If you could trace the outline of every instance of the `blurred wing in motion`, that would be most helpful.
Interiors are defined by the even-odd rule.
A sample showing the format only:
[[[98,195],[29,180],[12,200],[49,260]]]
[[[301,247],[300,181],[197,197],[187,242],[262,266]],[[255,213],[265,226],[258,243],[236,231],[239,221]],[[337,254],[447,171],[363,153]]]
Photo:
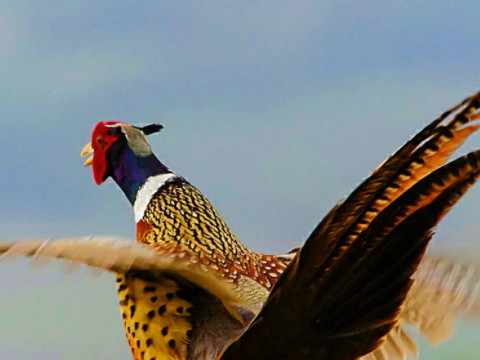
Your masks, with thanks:
[[[407,353],[414,353],[417,347],[398,326],[398,315],[412,283],[411,277],[423,255],[435,225],[479,177],[479,151],[471,153],[443,166],[449,157],[478,126],[470,122],[478,118],[479,94],[475,94],[441,116],[408,142],[378,168],[343,202],[336,206],[319,225],[276,284],[264,307],[247,331],[225,351],[221,359],[356,359],[375,350],[386,340],[385,349],[381,352],[368,355],[367,359],[394,359],[397,339],[402,339]],[[445,125],[441,124],[451,116]],[[387,357],[381,357],[388,350]]]
[[[399,316],[399,322],[387,336],[383,345],[374,352],[361,359],[368,360],[403,360],[409,357],[418,357],[418,348],[416,343],[403,327],[406,323],[420,330],[430,343],[438,344],[446,340],[454,332],[456,323],[462,316],[480,320],[480,265],[457,257],[443,256],[428,254],[423,259],[414,275],[414,282]]]
[[[49,260],[56,259],[67,260],[69,266],[74,263],[83,264],[99,269],[116,273],[122,316],[127,332],[127,337],[135,360],[159,358],[178,359],[185,359],[189,351],[198,355],[198,359],[212,359],[226,344],[241,334],[245,326],[258,310],[234,284],[223,277],[213,268],[202,263],[197,256],[189,250],[173,249],[158,244],[148,247],[136,242],[107,237],[91,237],[80,239],[71,238],[54,241],[28,240],[8,243],[4,242],[0,243],[0,261],[23,256],[33,257],[37,263],[44,263]],[[132,298],[131,289],[144,297],[137,296],[135,306],[127,302]],[[197,346],[203,343],[208,340],[205,346]],[[133,285],[127,286],[128,281]]]
[[[479,297],[480,287],[480,265],[466,262],[462,262],[457,259],[441,256],[430,256],[425,258],[415,275],[415,282],[408,301],[402,310],[401,317],[421,330],[430,342],[437,344],[445,340],[453,333],[457,319],[461,315],[466,315],[471,317],[480,318],[480,301]]]
[[[212,270],[196,262],[187,251],[174,253],[168,252],[163,253],[160,249],[154,251],[138,243],[113,237],[89,237],[87,238],[71,238],[52,241],[46,240],[26,240],[14,242],[0,242],[0,260],[5,260],[25,256],[32,257],[40,263],[55,259],[61,259],[87,265],[102,270],[117,273],[126,273],[131,271],[142,272],[147,272],[154,276],[158,274],[167,275],[185,281],[206,291],[221,301],[226,308],[235,315],[238,306],[246,306],[242,300],[235,295],[232,284],[220,277]]]

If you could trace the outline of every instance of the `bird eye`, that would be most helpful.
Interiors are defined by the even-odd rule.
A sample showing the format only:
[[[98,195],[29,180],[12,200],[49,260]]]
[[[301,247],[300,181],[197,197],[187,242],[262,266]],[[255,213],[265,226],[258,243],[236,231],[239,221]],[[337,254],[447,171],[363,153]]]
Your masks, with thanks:
[[[97,141],[97,143],[100,148],[104,148],[106,146],[106,142],[105,141],[102,137],[98,137],[96,141]]]

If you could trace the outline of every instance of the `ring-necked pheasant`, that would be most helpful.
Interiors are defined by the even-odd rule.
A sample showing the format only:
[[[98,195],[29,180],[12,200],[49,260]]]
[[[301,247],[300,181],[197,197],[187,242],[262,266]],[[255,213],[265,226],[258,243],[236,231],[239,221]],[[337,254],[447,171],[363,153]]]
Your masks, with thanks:
[[[221,359],[262,359],[273,358],[296,359],[354,359],[364,355],[370,359],[396,359],[416,351],[415,345],[401,327],[404,320],[421,328],[432,340],[440,340],[450,329],[437,330],[434,325],[451,326],[456,316],[472,307],[473,288],[480,276],[471,267],[459,265],[443,268],[449,260],[425,259],[416,275],[416,280],[397,321],[397,313],[411,284],[410,276],[415,270],[431,235],[431,229],[478,177],[480,152],[474,152],[447,165],[443,165],[451,155],[479,125],[471,123],[478,118],[479,95],[475,94],[437,119],[408,142],[386,161],[346,199],[335,207],[318,226],[297,255],[277,256],[259,254],[246,249],[235,237],[208,201],[198,190],[158,161],[147,144],[145,136],[160,129],[157,125],[138,128],[119,122],[98,123],[92,135],[92,143],[84,148],[83,155],[95,153],[85,164],[93,164],[94,180],[99,184],[110,176],[117,182],[133,205],[137,227],[137,239],[143,246],[123,246],[112,251],[112,243],[102,239],[86,242],[67,241],[41,245],[34,242],[4,246],[2,251],[60,257],[80,261],[119,273],[117,280],[126,331],[135,359],[159,359],[166,355],[172,358],[211,359],[227,347],[259,309],[274,284],[280,279],[260,313],[245,333],[226,350]],[[429,313],[429,308],[434,301],[438,305],[436,314]],[[225,281],[207,276],[212,270]],[[292,257],[292,264],[281,274]]]

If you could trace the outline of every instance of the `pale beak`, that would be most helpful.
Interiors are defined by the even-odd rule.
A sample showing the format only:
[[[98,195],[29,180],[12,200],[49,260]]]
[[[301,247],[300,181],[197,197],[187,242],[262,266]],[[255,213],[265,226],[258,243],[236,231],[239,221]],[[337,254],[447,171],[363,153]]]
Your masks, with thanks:
[[[83,157],[90,155],[94,153],[94,149],[92,148],[91,143],[88,143],[82,150],[80,156]],[[93,156],[91,156],[85,161],[83,165],[86,166],[90,166],[93,162]]]

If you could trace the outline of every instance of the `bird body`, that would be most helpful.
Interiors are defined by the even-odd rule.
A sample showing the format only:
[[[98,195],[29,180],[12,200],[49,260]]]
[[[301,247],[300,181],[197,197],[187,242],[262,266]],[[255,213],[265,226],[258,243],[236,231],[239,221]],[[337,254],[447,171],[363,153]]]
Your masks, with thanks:
[[[249,305],[258,311],[279,275],[286,267],[286,260],[279,260],[272,256],[262,255],[250,251],[240,243],[207,199],[194,187],[176,174],[162,174],[149,177],[139,193],[133,205],[137,221],[137,240],[148,247],[168,253],[189,252],[204,266],[209,267],[219,275],[235,284],[239,296],[247,301]],[[141,279],[142,285],[135,284],[137,280],[133,276],[128,283],[125,277],[118,276],[118,287],[128,294],[135,288],[139,290],[122,301],[122,312],[128,314],[131,307],[138,307],[139,300],[145,302],[143,313],[153,314],[150,322],[157,321],[159,330],[168,327],[170,336],[174,337],[168,340],[168,349],[175,349],[180,359],[188,353],[186,349],[187,343],[194,343],[201,337],[206,327],[192,327],[188,319],[196,307],[186,286],[171,279],[154,280],[151,284],[143,283],[146,279]],[[223,349],[224,344],[239,334],[239,330],[254,316],[245,310],[239,322],[224,313],[225,321],[232,323],[232,336],[228,335],[229,329],[225,327],[220,335],[226,338],[221,343]],[[143,198],[152,183],[159,185],[145,207]],[[130,323],[138,321],[134,315],[131,320],[125,314],[127,334]],[[171,316],[179,322],[170,321],[167,326],[164,320],[167,316]],[[206,304],[196,306],[205,310]],[[174,300],[181,301],[181,305],[175,304]],[[136,347],[136,343],[130,342],[130,346]],[[178,296],[184,292],[185,298]],[[156,332],[166,334],[166,330]],[[174,336],[177,329],[178,335]],[[151,293],[155,289],[156,293]]]
[[[89,153],[96,148],[105,153],[104,159],[96,152],[93,161],[94,176],[98,183],[102,182],[107,174],[118,184],[133,207],[137,241],[153,249],[167,253],[190,252],[195,260],[208,267],[235,285],[238,295],[248,303],[250,308],[257,312],[291,257],[266,255],[251,251],[240,242],[205,196],[200,191],[160,162],[151,151],[141,130],[124,123],[112,122],[100,122],[92,133],[92,143],[85,148],[84,153]],[[173,359],[186,359],[189,352],[201,354],[205,351],[194,347],[210,349],[212,336],[203,344],[198,344],[198,339],[204,339],[205,326],[191,327],[190,318],[199,300],[188,290],[189,286],[167,276],[148,280],[147,274],[127,274],[117,275],[117,281],[121,310],[128,341],[135,359],[168,356]],[[217,349],[207,351],[213,358],[227,343],[235,338],[255,314],[250,310],[241,309],[239,314],[230,314],[213,302],[202,299],[201,309],[215,308],[218,313],[223,311],[224,323],[231,323],[231,327],[225,326],[215,336],[223,339]],[[125,142],[114,139],[123,135]],[[132,145],[132,137],[136,143]]]

